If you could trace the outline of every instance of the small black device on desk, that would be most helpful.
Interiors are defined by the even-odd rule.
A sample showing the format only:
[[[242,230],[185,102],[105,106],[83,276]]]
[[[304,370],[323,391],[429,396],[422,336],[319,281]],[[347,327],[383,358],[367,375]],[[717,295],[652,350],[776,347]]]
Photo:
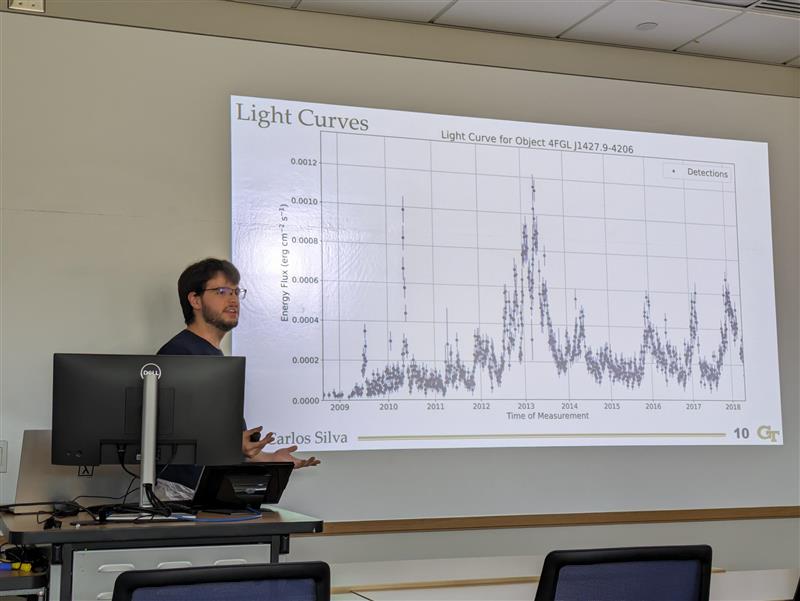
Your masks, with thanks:
[[[205,466],[197,486],[192,502],[193,508],[200,510],[258,508],[262,505],[275,503],[279,501],[286,486],[294,466],[291,462],[253,462],[226,466]]]

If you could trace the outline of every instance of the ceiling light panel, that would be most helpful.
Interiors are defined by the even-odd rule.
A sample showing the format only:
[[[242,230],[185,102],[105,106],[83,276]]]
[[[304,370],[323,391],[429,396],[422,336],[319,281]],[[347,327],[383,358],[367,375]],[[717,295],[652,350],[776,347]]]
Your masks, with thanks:
[[[671,50],[723,23],[737,16],[741,12],[731,9],[656,0],[627,0],[612,3],[564,34],[561,38],[667,50]],[[644,22],[656,22],[659,26],[650,30],[637,30],[636,26]]]
[[[302,0],[297,8],[310,11],[323,12],[371,18],[424,22],[429,21],[450,3],[449,0]]]
[[[553,37],[564,31],[607,3],[607,0],[535,1],[522,2],[513,0],[460,0],[435,21],[438,24],[450,25],[549,37]]]
[[[752,8],[761,12],[767,12],[775,14],[794,15],[800,17],[800,0],[762,0]]]
[[[679,51],[765,62],[782,63],[800,55],[800,18],[777,16],[748,12],[721,27],[702,36],[698,40],[679,49]]]
[[[756,3],[759,0],[689,0],[695,2],[699,2],[707,4],[716,4],[730,6],[735,7],[744,8]]]

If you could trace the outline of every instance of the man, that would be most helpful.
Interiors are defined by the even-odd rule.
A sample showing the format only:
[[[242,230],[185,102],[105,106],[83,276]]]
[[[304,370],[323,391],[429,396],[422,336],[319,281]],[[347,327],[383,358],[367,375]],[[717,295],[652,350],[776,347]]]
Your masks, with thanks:
[[[247,292],[239,287],[240,275],[236,267],[228,261],[210,258],[188,266],[178,279],[179,299],[187,327],[162,346],[158,355],[223,355],[220,345],[225,335],[238,324],[240,301]],[[263,452],[263,448],[274,440],[273,432],[268,433],[259,440],[262,426],[242,430],[242,453],[249,461],[276,461],[293,462],[296,468],[318,465],[320,461],[313,457],[306,459],[295,458],[291,453],[297,450],[296,444],[270,453]],[[191,489],[195,487],[202,469],[198,466],[168,466],[162,471],[160,478],[177,483]],[[188,491],[171,489],[184,494]]]

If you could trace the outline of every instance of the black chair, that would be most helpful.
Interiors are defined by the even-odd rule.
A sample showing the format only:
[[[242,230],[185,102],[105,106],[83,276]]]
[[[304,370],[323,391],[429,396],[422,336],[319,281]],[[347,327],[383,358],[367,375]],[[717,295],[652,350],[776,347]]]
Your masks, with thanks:
[[[692,546],[645,547],[589,550],[554,551],[548,554],[545,561],[534,601],[705,601],[709,600],[712,548],[706,545]]]
[[[253,599],[268,601],[330,601],[330,567],[325,562],[299,562],[295,563],[254,564],[230,566],[216,566],[176,569],[131,571],[122,573],[116,580],[113,595],[113,601],[239,601]]]

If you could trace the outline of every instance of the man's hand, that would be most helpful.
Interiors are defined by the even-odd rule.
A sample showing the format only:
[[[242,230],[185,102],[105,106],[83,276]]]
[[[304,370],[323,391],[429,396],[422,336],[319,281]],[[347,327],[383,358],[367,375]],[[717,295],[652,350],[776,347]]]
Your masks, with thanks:
[[[269,453],[263,452],[253,459],[254,461],[273,462],[292,462],[295,469],[319,465],[321,461],[312,456],[307,459],[302,459],[294,457],[291,453],[295,452],[299,448],[295,445],[280,449],[274,452]]]
[[[271,432],[267,433],[263,438],[254,442],[250,438],[255,434],[260,434],[263,428],[262,426],[258,426],[258,427],[243,431],[242,436],[242,453],[250,460],[257,460],[258,456],[262,453],[262,449],[268,444],[274,441],[274,434]]]

